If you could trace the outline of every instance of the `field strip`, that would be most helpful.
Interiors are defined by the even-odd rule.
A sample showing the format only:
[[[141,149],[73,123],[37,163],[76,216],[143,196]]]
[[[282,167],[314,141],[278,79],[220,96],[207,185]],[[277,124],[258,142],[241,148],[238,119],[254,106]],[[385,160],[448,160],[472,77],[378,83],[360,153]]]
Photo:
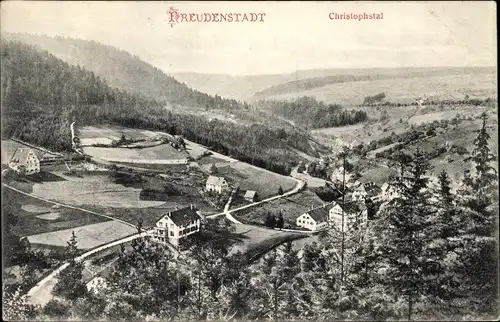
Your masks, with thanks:
[[[136,228],[136,225],[127,222],[113,217],[102,214],[97,213],[92,211],[77,207],[58,202],[53,201],[36,195],[35,194],[27,193],[13,187],[6,184],[2,183],[3,186],[22,194],[28,196],[50,203],[68,208],[69,208],[89,213],[95,215],[103,217],[120,222],[129,226]]]

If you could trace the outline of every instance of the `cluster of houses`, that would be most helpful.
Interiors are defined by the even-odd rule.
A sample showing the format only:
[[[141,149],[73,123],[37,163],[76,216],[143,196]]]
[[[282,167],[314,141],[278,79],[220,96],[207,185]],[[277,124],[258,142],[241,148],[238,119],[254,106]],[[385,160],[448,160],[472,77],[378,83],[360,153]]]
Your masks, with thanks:
[[[343,232],[346,232],[354,228],[362,229],[365,228],[368,222],[368,210],[365,203],[370,202],[374,204],[379,204],[397,197],[397,192],[395,188],[387,183],[380,187],[374,183],[363,183],[355,182],[355,188],[346,201],[337,201],[314,208],[312,207],[296,218],[296,225],[312,231],[316,231],[324,229],[328,227],[333,227]]]

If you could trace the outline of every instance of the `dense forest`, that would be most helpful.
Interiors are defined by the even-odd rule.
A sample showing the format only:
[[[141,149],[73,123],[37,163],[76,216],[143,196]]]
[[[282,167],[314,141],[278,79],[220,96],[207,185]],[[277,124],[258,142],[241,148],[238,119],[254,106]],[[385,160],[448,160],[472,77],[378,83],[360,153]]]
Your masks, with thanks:
[[[203,117],[184,113],[175,113],[164,108],[164,102],[110,87],[104,79],[78,66],[72,66],[49,53],[39,51],[33,46],[23,44],[19,42],[8,41],[2,43],[2,73],[1,78],[2,100],[2,136],[7,137],[16,137],[26,141],[60,151],[71,150],[69,123],[76,120],[80,125],[111,123],[128,127],[158,130],[182,135],[188,139],[210,147],[217,151],[254,164],[279,173],[288,173],[291,168],[290,160],[296,160],[296,155],[288,146],[309,152],[310,147],[307,136],[293,129],[271,128],[261,124],[249,126],[214,119],[210,121]],[[213,98],[214,105],[218,102],[218,98]]]
[[[232,110],[245,109],[249,108],[248,104],[231,99],[226,99],[217,95],[213,96],[194,90],[158,69],[126,51],[94,41],[90,41],[57,36],[53,37],[24,34],[7,34],[2,38],[33,45],[38,49],[46,50],[72,65],[79,65],[106,80],[112,88],[116,88],[162,102],[167,102],[191,107]]]
[[[231,254],[230,224],[213,222],[190,243],[182,244],[183,253],[175,259],[168,249],[146,239],[133,240],[131,248],[123,247],[104,284],[96,290],[88,290],[82,278],[84,264],[69,260],[69,267],[60,274],[53,291],[60,298],[50,300],[44,307],[28,305],[13,284],[4,299],[4,311],[7,319],[68,320],[206,320],[210,321],[249,320],[342,320],[391,320],[494,320],[498,315],[498,269],[496,228],[498,224],[498,177],[492,166],[496,158],[488,148],[489,134],[486,129],[487,116],[483,115],[483,125],[478,131],[471,154],[470,166],[456,192],[451,187],[451,182],[446,171],[441,172],[437,186],[430,185],[427,175],[429,164],[424,154],[417,150],[414,154],[401,153],[392,160],[400,173],[390,182],[399,195],[382,205],[375,218],[370,221],[364,238],[358,239],[351,233],[343,248],[339,247],[339,234],[332,230],[323,231],[315,242],[305,245],[301,252],[288,243],[271,250],[256,260],[238,252]],[[66,248],[66,258],[73,258],[78,252],[78,242],[73,235]]]
[[[273,114],[280,117],[291,120],[297,125],[309,129],[349,125],[358,123],[367,120],[366,112],[362,111],[350,111],[346,110],[339,105],[333,104],[327,105],[320,101],[315,100],[313,97],[307,97],[305,96],[290,102],[284,101],[266,100],[257,102],[261,107],[269,111]]]

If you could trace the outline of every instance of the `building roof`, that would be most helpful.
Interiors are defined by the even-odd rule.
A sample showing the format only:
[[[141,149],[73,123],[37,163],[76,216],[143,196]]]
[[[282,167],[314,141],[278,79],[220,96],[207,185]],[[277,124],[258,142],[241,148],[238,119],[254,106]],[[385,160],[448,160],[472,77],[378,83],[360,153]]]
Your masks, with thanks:
[[[193,206],[190,206],[172,211],[161,217],[163,218],[166,216],[170,218],[174,223],[175,225],[180,226],[184,226],[196,220],[201,219],[201,216],[197,213],[197,209]]]
[[[368,197],[372,197],[380,195],[382,193],[382,189],[379,186],[375,185],[371,185],[373,186],[365,187],[365,188]]]
[[[366,208],[364,204],[362,203],[351,201],[347,201],[344,203],[341,202],[343,201],[340,201],[336,203],[341,209],[343,209],[345,213],[351,214],[362,211]]]
[[[209,178],[207,180],[206,184],[216,185],[217,186],[221,186],[226,182],[224,177],[209,176]]]
[[[316,222],[323,222],[328,221],[329,209],[326,207],[322,207],[324,206],[316,208],[305,212],[305,214],[309,214]]]
[[[255,198],[256,196],[256,191],[251,190],[247,190],[245,193],[244,198]]]
[[[38,158],[34,151],[30,148],[17,148],[12,157],[10,161],[11,162],[16,162],[21,165],[26,165],[27,158],[29,153],[31,152],[35,155],[34,156]]]

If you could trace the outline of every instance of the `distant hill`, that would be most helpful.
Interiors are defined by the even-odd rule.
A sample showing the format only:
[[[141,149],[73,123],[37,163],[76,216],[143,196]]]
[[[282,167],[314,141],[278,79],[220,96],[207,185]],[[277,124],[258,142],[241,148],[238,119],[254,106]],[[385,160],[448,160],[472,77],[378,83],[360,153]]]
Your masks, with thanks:
[[[391,79],[404,79],[418,77],[450,76],[453,75],[473,75],[492,74],[496,72],[496,68],[492,67],[441,67],[439,68],[413,68],[359,69],[351,69],[341,70],[335,69],[320,71],[316,71],[317,74],[326,74],[330,73],[334,75],[316,77],[300,79],[272,86],[255,93],[253,98],[260,99],[271,96],[296,93],[333,84],[354,82],[367,81],[373,81]],[[313,70],[308,73],[302,73],[311,75],[315,73]]]
[[[298,94],[294,98],[310,94],[303,92],[305,91],[333,84],[363,81],[375,81],[379,80],[415,77],[422,77],[456,75],[475,75],[495,73],[496,69],[492,67],[455,67],[423,68],[377,68],[349,69],[340,68],[322,69],[299,70],[295,72],[280,74],[237,76],[223,74],[183,73],[173,73],[172,76],[192,88],[210,94],[241,100],[251,101],[265,99],[272,96],[291,94]]]
[[[272,86],[279,84],[288,82],[296,78],[290,74],[263,75],[249,76],[234,76],[222,74],[183,73],[173,73],[172,76],[191,87],[203,92],[214,95],[218,95],[239,100],[246,100],[252,97],[255,93]]]

